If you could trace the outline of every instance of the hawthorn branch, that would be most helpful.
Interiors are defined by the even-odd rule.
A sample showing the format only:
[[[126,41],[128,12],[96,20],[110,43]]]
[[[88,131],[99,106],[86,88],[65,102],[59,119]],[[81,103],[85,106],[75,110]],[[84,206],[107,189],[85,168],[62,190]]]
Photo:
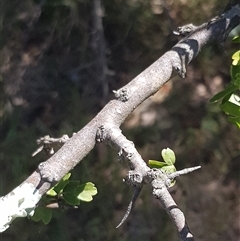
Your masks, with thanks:
[[[169,215],[172,220],[173,223],[178,232],[180,240],[187,241],[192,241],[194,240],[193,235],[188,227],[183,213],[178,207],[170,194],[167,189],[167,187],[161,177],[162,175],[161,173],[159,176],[159,170],[154,169],[156,170],[151,170],[150,176],[154,176],[152,183],[151,182],[153,196],[158,199],[165,210]]]
[[[21,184],[11,192],[5,196],[0,198],[1,215],[0,230],[2,232],[9,227],[10,223],[17,217],[23,217],[32,214],[35,207],[41,198],[55,183],[59,181],[83,159],[94,147],[97,141],[103,137],[98,132],[103,127],[112,133],[105,136],[111,136],[110,143],[118,149],[120,155],[128,159],[131,171],[129,173],[127,180],[133,185],[142,183],[148,180],[149,169],[140,156],[126,139],[123,141],[124,137],[121,133],[119,127],[136,107],[149,97],[155,93],[172,77],[178,73],[183,79],[186,75],[186,66],[196,57],[203,47],[214,42],[222,43],[230,31],[240,23],[240,3],[236,1],[231,5],[229,5],[223,13],[212,21],[193,28],[190,32],[171,49],[125,86],[115,92],[115,99],[109,102],[95,118],[69,139],[65,143],[57,152],[46,161],[39,164],[38,168]],[[155,178],[150,182],[153,188],[153,195],[160,199],[162,204],[166,209],[178,230],[181,240],[193,240],[192,235],[187,227],[184,216],[179,210],[169,194],[165,185]]]
[[[124,216],[116,228],[120,227],[125,221],[128,217],[133,208],[136,201],[141,191],[144,184],[151,183],[153,190],[153,195],[160,200],[164,208],[171,217],[173,222],[179,233],[181,240],[194,240],[192,239],[186,239],[193,236],[188,228],[183,214],[174,201],[171,196],[167,189],[170,188],[172,182],[175,178],[193,171],[199,169],[200,167],[189,168],[169,174],[165,173],[158,169],[150,169],[146,164],[136,149],[133,142],[129,141],[122,133],[120,129],[107,123],[105,126],[101,126],[97,132],[97,141],[106,143],[118,151],[119,156],[122,160],[127,159],[131,170],[129,172],[125,180],[126,183],[134,187],[134,192],[131,200],[129,204],[126,212]],[[177,210],[171,211],[169,207],[174,203]]]

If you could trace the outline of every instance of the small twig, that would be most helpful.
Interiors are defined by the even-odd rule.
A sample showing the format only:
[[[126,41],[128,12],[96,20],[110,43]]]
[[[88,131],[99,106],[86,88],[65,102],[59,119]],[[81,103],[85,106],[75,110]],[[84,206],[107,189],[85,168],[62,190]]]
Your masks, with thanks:
[[[56,148],[56,144],[59,144],[60,148],[69,138],[66,134],[59,138],[52,138],[48,135],[45,136],[38,139],[37,142],[38,145],[41,145],[36,151],[32,153],[32,157],[33,157],[39,153],[43,150],[50,156],[54,154],[55,153],[54,148],[55,146]]]
[[[188,24],[177,28],[177,30],[173,31],[173,34],[179,36],[184,36],[184,37],[186,36],[198,28],[199,27],[192,25],[194,24]]]

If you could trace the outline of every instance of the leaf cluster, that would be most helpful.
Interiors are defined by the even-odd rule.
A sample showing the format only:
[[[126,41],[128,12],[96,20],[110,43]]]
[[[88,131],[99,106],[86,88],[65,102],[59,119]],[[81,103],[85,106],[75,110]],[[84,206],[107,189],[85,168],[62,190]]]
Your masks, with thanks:
[[[239,93],[240,87],[240,50],[237,50],[232,56],[232,64],[230,70],[231,77],[231,81],[229,85],[222,91],[215,95],[214,97],[209,101],[213,103],[222,100],[220,106],[221,110],[227,115],[228,115],[228,121],[235,124],[240,128],[240,97]],[[237,36],[233,38],[233,42],[236,43],[240,43],[240,37],[238,36]]]
[[[148,163],[151,168],[155,168],[160,169],[167,174],[170,174],[176,172],[176,169],[174,165],[176,160],[175,154],[174,151],[169,148],[167,148],[162,150],[161,154],[164,161],[163,162],[154,160],[149,160],[149,162]],[[172,181],[171,186],[173,186],[175,185],[175,181]]]
[[[75,207],[79,206],[81,201],[88,202],[93,201],[93,196],[97,194],[97,189],[93,183],[89,182],[81,184],[77,181],[69,180],[71,173],[69,173],[64,176],[65,177],[47,192],[45,197],[43,198],[45,205],[44,207],[37,207],[34,214],[31,218],[35,221],[39,221],[42,220],[44,224],[48,224],[52,217],[52,209],[57,207]]]

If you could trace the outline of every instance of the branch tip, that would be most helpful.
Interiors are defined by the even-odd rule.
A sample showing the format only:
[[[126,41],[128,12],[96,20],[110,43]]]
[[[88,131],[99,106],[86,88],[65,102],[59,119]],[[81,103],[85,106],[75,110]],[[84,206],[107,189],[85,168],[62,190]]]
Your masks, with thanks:
[[[177,177],[181,176],[179,175],[184,175],[199,169],[202,167],[200,166],[195,166],[197,167],[186,168],[182,170],[178,171],[175,172],[168,175],[168,178],[173,180],[174,179]]]

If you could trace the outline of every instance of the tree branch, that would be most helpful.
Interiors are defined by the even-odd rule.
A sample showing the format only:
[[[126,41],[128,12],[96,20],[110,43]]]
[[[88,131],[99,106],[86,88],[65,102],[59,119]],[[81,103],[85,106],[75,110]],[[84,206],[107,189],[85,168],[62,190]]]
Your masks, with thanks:
[[[180,240],[189,241],[193,241],[194,239],[192,234],[189,229],[187,224],[183,213],[178,207],[171,196],[167,189],[166,185],[162,182],[162,180],[158,178],[154,178],[154,179],[151,184],[152,184],[153,191],[152,192],[153,194],[160,202],[169,215],[173,222],[178,232]]]
[[[4,231],[16,217],[31,215],[40,198],[57,182],[67,173],[71,170],[94,148],[96,141],[106,141],[119,150],[119,155],[125,157],[129,162],[131,170],[128,175],[127,180],[131,185],[142,185],[143,182],[149,183],[150,182],[153,188],[153,195],[159,199],[173,221],[179,233],[181,240],[193,240],[192,235],[187,227],[183,213],[177,207],[170,195],[165,184],[156,176],[150,178],[148,173],[151,173],[132,143],[125,138],[121,133],[120,126],[135,108],[146,99],[158,91],[176,72],[182,77],[186,77],[186,65],[190,63],[194,57],[196,57],[203,47],[215,41],[221,43],[225,40],[229,32],[240,23],[240,4],[236,2],[217,18],[191,30],[186,35],[186,37],[181,40],[170,50],[135,78],[128,84],[119,90],[115,92],[115,99],[109,102],[93,120],[71,138],[51,157],[47,161],[40,163],[37,169],[20,185],[9,194],[0,198],[1,216],[0,231]]]

